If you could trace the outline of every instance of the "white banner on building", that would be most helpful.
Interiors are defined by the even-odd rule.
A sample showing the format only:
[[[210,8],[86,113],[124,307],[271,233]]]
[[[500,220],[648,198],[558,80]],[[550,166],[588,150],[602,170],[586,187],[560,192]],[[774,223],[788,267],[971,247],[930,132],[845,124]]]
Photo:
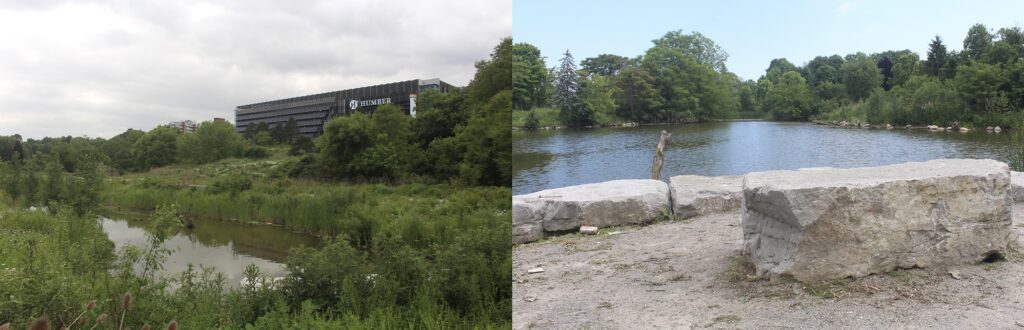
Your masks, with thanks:
[[[410,111],[410,115],[415,118],[416,112],[416,102],[417,94],[410,94],[409,97]]]

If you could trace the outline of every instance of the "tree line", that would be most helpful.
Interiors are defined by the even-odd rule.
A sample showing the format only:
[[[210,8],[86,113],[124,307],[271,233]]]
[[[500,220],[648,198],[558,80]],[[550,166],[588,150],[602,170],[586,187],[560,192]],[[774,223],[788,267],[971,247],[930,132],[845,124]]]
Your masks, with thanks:
[[[566,50],[557,67],[545,70],[542,56],[537,48],[527,43],[518,43],[514,46],[515,60],[513,78],[513,105],[516,110],[529,110],[544,106],[553,106],[559,110],[559,119],[567,126],[578,127],[613,121],[650,122],[689,122],[732,118],[740,109],[739,88],[743,82],[734,74],[727,71],[725,64],[728,54],[712,40],[697,32],[686,34],[681,31],[672,31],[653,41],[654,45],[642,55],[634,58],[605,54],[583,60],[578,68],[571,53]]]
[[[66,137],[23,140],[20,135],[0,136],[0,160],[17,165],[15,169],[37,157],[58,163],[67,172],[75,172],[82,164],[102,165],[114,172],[138,172],[174,164],[203,164],[233,157],[263,158],[268,156],[268,147],[279,145],[288,146],[290,155],[301,156],[288,164],[292,176],[324,180],[453,182],[469,185],[509,186],[511,182],[510,137],[507,127],[511,112],[511,39],[507,38],[496,47],[490,59],[476,63],[478,71],[467,87],[453,89],[447,93],[428,91],[420,95],[417,117],[409,117],[396,105],[382,105],[372,114],[361,113],[332,119],[325,125],[324,133],[314,140],[299,133],[294,119],[272,126],[262,123],[247,126],[241,135],[230,122],[222,121],[207,121],[199,124],[195,131],[186,133],[170,125],[160,126],[148,131],[130,129],[109,139],[78,137]]]
[[[724,66],[729,55],[710,39],[697,32],[672,31],[653,41],[654,46],[634,59],[608,53],[585,59],[578,66],[567,50],[556,67],[545,69],[539,49],[527,43],[516,43],[513,79],[513,105],[525,128],[535,127],[546,106],[556,108],[561,125],[576,127],[617,121],[650,122],[672,122],[701,121],[742,117],[772,118],[778,120],[856,120],[874,123],[925,125],[959,123],[966,126],[1016,126],[1024,117],[1024,31],[1017,27],[992,30],[981,24],[970,27],[961,51],[950,50],[939,35],[930,41],[925,58],[910,50],[892,50],[878,53],[818,56],[799,67],[783,57],[772,60],[762,76],[755,80],[741,80]]]

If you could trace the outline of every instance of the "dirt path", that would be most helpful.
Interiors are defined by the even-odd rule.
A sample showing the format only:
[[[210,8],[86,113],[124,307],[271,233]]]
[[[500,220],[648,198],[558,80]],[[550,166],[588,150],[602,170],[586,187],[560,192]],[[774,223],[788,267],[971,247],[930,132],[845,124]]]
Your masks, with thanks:
[[[597,236],[567,235],[536,243],[517,246],[514,250],[513,273],[513,328],[518,329],[545,328],[568,329],[711,328],[954,328],[1024,329],[1024,259],[1020,252],[1009,253],[1007,261],[942,269],[914,269],[870,276],[860,279],[805,285],[793,282],[749,279],[739,256],[742,240],[739,212],[700,217],[683,222],[669,222],[640,227],[610,229],[622,233],[611,235],[606,231]],[[1014,206],[1014,231],[1019,238],[1024,231],[1024,203]],[[543,266],[544,273],[527,274],[528,269]]]

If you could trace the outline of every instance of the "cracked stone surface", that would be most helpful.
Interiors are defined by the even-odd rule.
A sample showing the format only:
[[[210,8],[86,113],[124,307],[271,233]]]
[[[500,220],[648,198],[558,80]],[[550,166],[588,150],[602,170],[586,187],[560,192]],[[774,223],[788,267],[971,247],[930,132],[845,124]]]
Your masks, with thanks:
[[[743,197],[742,192],[742,176],[726,176],[712,177],[689,175],[671,176],[669,185],[672,198],[673,213],[676,218],[688,218],[715,213],[728,212],[740,209],[740,205]]]
[[[978,263],[993,252],[1004,252],[1010,239],[1011,207],[1009,168],[1006,164],[992,160],[955,159],[847,169],[821,168],[750,173],[743,179],[742,223],[745,255],[752,263],[758,276],[787,275],[802,281],[814,281],[862,276],[905,268]]]
[[[1024,172],[1011,171],[1011,181],[1010,194],[1014,202],[1017,203],[1024,202]]]
[[[543,238],[546,232],[557,232],[577,229],[581,226],[594,226],[600,228],[629,224],[638,224],[652,221],[663,217],[667,214],[669,206],[669,191],[667,183],[657,180],[616,180],[606,182],[573,186],[541,191],[529,194],[513,196],[513,243],[529,242]]]

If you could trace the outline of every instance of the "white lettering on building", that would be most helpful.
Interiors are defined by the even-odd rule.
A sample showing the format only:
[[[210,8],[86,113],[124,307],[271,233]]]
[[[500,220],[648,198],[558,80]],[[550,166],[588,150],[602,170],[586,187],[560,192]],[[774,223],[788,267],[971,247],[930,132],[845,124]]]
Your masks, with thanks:
[[[384,104],[388,104],[392,103],[391,98],[379,98],[381,99],[365,100],[352,100],[348,103],[351,110],[354,110],[360,107],[371,106],[375,106]]]

